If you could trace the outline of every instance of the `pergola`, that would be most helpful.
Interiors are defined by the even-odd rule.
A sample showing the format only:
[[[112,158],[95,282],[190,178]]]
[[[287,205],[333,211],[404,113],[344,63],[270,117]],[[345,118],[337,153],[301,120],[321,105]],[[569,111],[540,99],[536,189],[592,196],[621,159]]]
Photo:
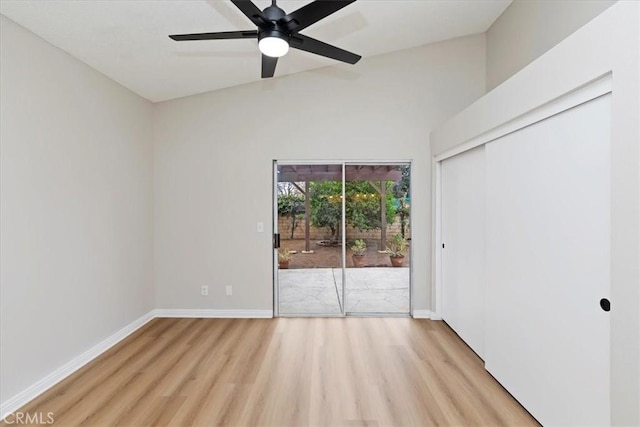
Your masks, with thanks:
[[[305,197],[305,251],[309,252],[311,248],[310,243],[310,222],[309,217],[310,209],[309,182],[332,181],[342,181],[342,164],[332,165],[278,165],[278,182],[291,182]],[[386,188],[385,181],[399,182],[402,178],[402,172],[393,165],[346,165],[345,170],[345,181],[368,181],[377,191],[380,195],[381,209],[381,248],[386,248],[386,229],[387,225],[386,210]],[[304,182],[304,189],[297,186],[299,182]]]

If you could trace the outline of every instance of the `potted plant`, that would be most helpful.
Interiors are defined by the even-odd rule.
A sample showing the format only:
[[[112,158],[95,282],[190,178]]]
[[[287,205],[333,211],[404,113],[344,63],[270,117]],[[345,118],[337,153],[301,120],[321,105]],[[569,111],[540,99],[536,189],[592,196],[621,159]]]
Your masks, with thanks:
[[[393,236],[388,243],[386,251],[390,256],[391,264],[395,267],[399,267],[403,266],[405,254],[404,256],[408,243],[402,235],[399,233]]]
[[[353,252],[352,257],[354,267],[363,267],[365,264],[365,254],[367,246],[365,241],[362,239],[355,240],[350,248]]]
[[[284,247],[282,247],[278,249],[278,265],[280,269],[288,269],[289,267],[289,261],[291,260],[292,256],[292,255],[289,249]]]

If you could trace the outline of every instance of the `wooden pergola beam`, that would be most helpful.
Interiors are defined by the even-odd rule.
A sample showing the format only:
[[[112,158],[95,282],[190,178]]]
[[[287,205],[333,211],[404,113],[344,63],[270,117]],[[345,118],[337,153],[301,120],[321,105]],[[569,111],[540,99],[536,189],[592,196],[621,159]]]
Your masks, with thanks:
[[[292,166],[286,165],[281,167],[278,176],[278,182],[306,182],[336,181],[338,182],[342,180],[342,168],[338,165],[314,165]],[[402,178],[402,172],[391,166],[356,165],[347,167],[345,177],[346,181],[390,181],[399,182]]]

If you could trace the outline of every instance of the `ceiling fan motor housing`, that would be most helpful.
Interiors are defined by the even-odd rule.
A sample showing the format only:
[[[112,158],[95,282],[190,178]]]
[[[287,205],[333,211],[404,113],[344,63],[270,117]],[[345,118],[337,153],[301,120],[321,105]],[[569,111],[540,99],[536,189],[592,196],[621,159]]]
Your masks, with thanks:
[[[262,40],[263,38],[272,37],[279,38],[285,40],[288,44],[289,42],[289,37],[287,33],[283,30],[279,28],[276,25],[276,27],[269,29],[262,30],[260,31],[258,36],[258,40]]]
[[[281,39],[289,43],[289,31],[277,22],[287,15],[282,9],[277,6],[273,5],[264,9],[263,13],[271,25],[259,28],[258,40],[262,40],[264,38],[273,37]]]
[[[263,11],[264,16],[270,21],[275,23],[275,21],[277,21],[284,17],[287,14],[282,9],[277,6],[273,5],[268,7]]]

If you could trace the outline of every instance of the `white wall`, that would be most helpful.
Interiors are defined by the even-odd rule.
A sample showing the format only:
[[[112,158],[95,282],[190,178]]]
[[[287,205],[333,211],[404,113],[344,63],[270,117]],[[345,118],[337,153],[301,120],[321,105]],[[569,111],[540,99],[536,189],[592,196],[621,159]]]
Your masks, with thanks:
[[[154,119],[155,216],[154,271],[157,308],[174,308],[268,310],[272,308],[272,159],[413,160],[412,205],[414,309],[430,309],[430,171],[428,133],[439,123],[483,95],[485,80],[484,35],[477,35],[362,60],[358,65],[327,68],[157,104]],[[267,227],[264,234],[256,233],[256,222],[264,222]],[[200,296],[200,285],[210,286],[208,298]],[[233,285],[233,296],[225,297],[225,285]]]
[[[0,327],[0,401],[6,401],[153,308],[152,269],[152,105],[107,78],[0,15],[1,38],[0,103],[1,196]]]
[[[486,33],[487,47],[487,90],[491,90],[520,70],[525,66],[557,44],[613,4],[617,0],[555,0],[551,1],[537,0],[515,0],[494,23]]]
[[[640,115],[640,54],[640,2],[624,1],[616,4],[543,55],[491,92],[451,119],[431,134],[433,156],[458,147],[469,146],[479,139],[489,140],[502,125],[508,126],[517,118],[609,73],[612,77],[611,154],[611,410],[613,425],[640,425],[640,323],[640,162],[640,125],[638,119]]]
[[[637,36],[637,58],[640,58],[640,31],[637,31],[636,38]],[[637,77],[637,99],[640,99],[640,73],[638,73],[636,77]],[[637,396],[640,397],[640,365],[638,368],[638,379],[637,383],[638,387],[638,392]],[[638,342],[640,347],[640,313],[638,313],[638,320],[639,325],[637,329],[638,335]],[[640,23],[640,6],[637,10],[637,22]],[[640,150],[638,150],[638,170],[640,171]],[[638,251],[638,265],[640,269],[640,251]],[[640,292],[638,292],[638,306],[640,309]],[[638,199],[640,202],[640,182],[638,184],[638,190],[639,192]],[[638,240],[640,243],[640,227],[638,227]],[[640,130],[638,130],[639,136],[638,140],[640,141]],[[640,172],[637,178],[640,180]],[[640,422],[640,413],[638,416]],[[640,349],[639,350],[639,359],[640,357]],[[640,288],[640,282],[639,285]]]

